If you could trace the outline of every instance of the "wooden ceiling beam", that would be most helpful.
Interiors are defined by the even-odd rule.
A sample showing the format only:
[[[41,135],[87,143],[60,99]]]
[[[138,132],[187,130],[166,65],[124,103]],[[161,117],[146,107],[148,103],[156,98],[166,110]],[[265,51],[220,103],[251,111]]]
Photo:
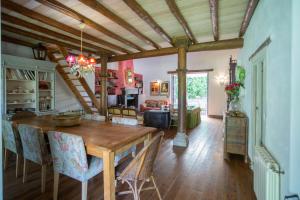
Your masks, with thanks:
[[[17,34],[27,37],[28,37],[44,42],[54,44],[61,46],[67,47],[71,49],[78,50],[80,51],[80,47],[67,43],[60,41],[44,36],[27,31],[20,29],[16,28],[12,26],[1,23],[2,27],[3,30]],[[97,54],[97,52],[89,49],[83,48],[83,51],[90,53]]]
[[[247,8],[243,19],[239,34],[239,37],[243,37],[243,36],[245,33],[252,17],[256,7],[259,1],[260,0],[249,0]]]
[[[218,0],[209,0],[210,7],[210,11],[211,17],[212,28],[214,39],[215,41],[219,40],[219,30],[218,13]]]
[[[173,46],[172,38],[164,31],[160,25],[155,22],[155,21],[147,11],[143,9],[143,7],[135,0],[123,0],[132,11],[134,12],[151,27],[155,32],[159,34],[162,38]]]
[[[229,49],[234,49],[243,47],[243,39],[241,38],[236,38],[238,39],[221,40],[212,42],[200,43],[189,46],[187,52],[206,51],[218,50]],[[164,48],[157,50],[151,50],[132,54],[122,55],[110,57],[108,61],[111,62],[121,61],[126,60],[142,58],[153,57],[169,55],[178,53],[178,48],[174,47],[167,47],[169,48]],[[100,62],[99,59],[98,62]]]
[[[42,4],[51,8],[66,15],[71,17],[91,27],[100,32],[101,32],[109,37],[110,37],[131,47],[140,51],[144,51],[145,49],[142,48],[130,41],[121,37],[115,33],[107,29],[103,26],[88,18],[75,11],[61,3],[55,0],[35,0]]]
[[[26,8],[20,5],[9,0],[4,0],[6,1],[1,1],[1,6],[5,8],[23,15],[30,18],[41,22],[46,24],[64,31],[69,33],[78,37],[80,37],[80,31],[57,21],[36,12],[32,10]],[[118,46],[110,43],[106,41],[93,36],[85,33],[84,37],[87,39],[99,44],[103,45],[118,51],[125,53],[133,53],[133,52]]]
[[[32,30],[35,31],[51,36],[68,42],[80,44],[80,40],[76,39],[66,35],[61,34],[46,28],[30,23],[15,17],[2,13],[2,20],[13,24],[27,28]],[[83,46],[85,46],[99,51],[99,53],[114,54],[116,54],[113,52],[108,50],[94,45],[86,42],[83,42]]]
[[[177,20],[181,25],[188,38],[192,41],[193,44],[196,44],[197,42],[197,41],[190,28],[187,22],[183,16],[176,3],[175,0],[166,0],[166,2],[171,12]]]
[[[147,44],[157,49],[158,49],[162,48],[156,43],[152,40],[140,32],[134,27],[128,23],[120,17],[108,9],[99,2],[94,0],[79,0],[79,1],[92,9],[93,9],[100,13],[109,19],[121,26],[141,40]]]
[[[26,41],[11,37],[7,36],[2,34],[1,39],[2,41],[11,43],[19,45],[26,46],[31,48],[35,46],[37,44],[31,43]]]

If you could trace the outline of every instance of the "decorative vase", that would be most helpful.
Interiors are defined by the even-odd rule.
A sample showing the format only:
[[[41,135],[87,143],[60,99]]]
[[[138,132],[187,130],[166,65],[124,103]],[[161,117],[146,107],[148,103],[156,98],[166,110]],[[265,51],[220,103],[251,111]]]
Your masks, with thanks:
[[[232,111],[240,111],[241,109],[241,104],[239,100],[240,99],[236,97],[230,102],[229,106],[229,110]]]

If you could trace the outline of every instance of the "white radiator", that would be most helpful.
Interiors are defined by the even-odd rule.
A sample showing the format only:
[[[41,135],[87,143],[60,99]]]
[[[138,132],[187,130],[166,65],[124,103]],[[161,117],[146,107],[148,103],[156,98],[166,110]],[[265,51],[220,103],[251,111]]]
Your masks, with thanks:
[[[265,147],[256,147],[255,149],[254,166],[254,189],[257,199],[258,200],[279,200],[280,198],[280,169],[278,164],[271,155],[266,149]]]

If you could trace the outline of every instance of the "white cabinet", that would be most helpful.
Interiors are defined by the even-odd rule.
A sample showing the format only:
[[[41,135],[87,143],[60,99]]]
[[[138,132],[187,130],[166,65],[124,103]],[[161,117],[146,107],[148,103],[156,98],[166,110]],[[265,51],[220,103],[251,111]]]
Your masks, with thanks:
[[[19,111],[26,110],[34,112],[39,115],[44,114],[50,114],[55,112],[55,68],[56,64],[48,61],[44,61],[25,58],[2,54],[2,63],[3,77],[1,78],[4,82],[3,87],[4,100],[3,109],[4,113],[1,113],[9,116]]]

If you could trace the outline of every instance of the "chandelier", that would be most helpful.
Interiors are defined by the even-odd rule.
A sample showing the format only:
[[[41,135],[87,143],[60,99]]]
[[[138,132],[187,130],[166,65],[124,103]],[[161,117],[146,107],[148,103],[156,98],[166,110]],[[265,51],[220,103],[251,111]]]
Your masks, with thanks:
[[[70,54],[66,57],[66,61],[71,68],[70,71],[70,73],[76,76],[81,77],[86,76],[88,73],[95,72],[95,68],[96,62],[95,58],[91,57],[88,58],[83,55],[82,50],[82,40],[83,30],[85,26],[85,24],[81,23],[83,24],[80,24],[81,33],[80,48],[80,52],[79,56],[75,56],[74,54]]]

